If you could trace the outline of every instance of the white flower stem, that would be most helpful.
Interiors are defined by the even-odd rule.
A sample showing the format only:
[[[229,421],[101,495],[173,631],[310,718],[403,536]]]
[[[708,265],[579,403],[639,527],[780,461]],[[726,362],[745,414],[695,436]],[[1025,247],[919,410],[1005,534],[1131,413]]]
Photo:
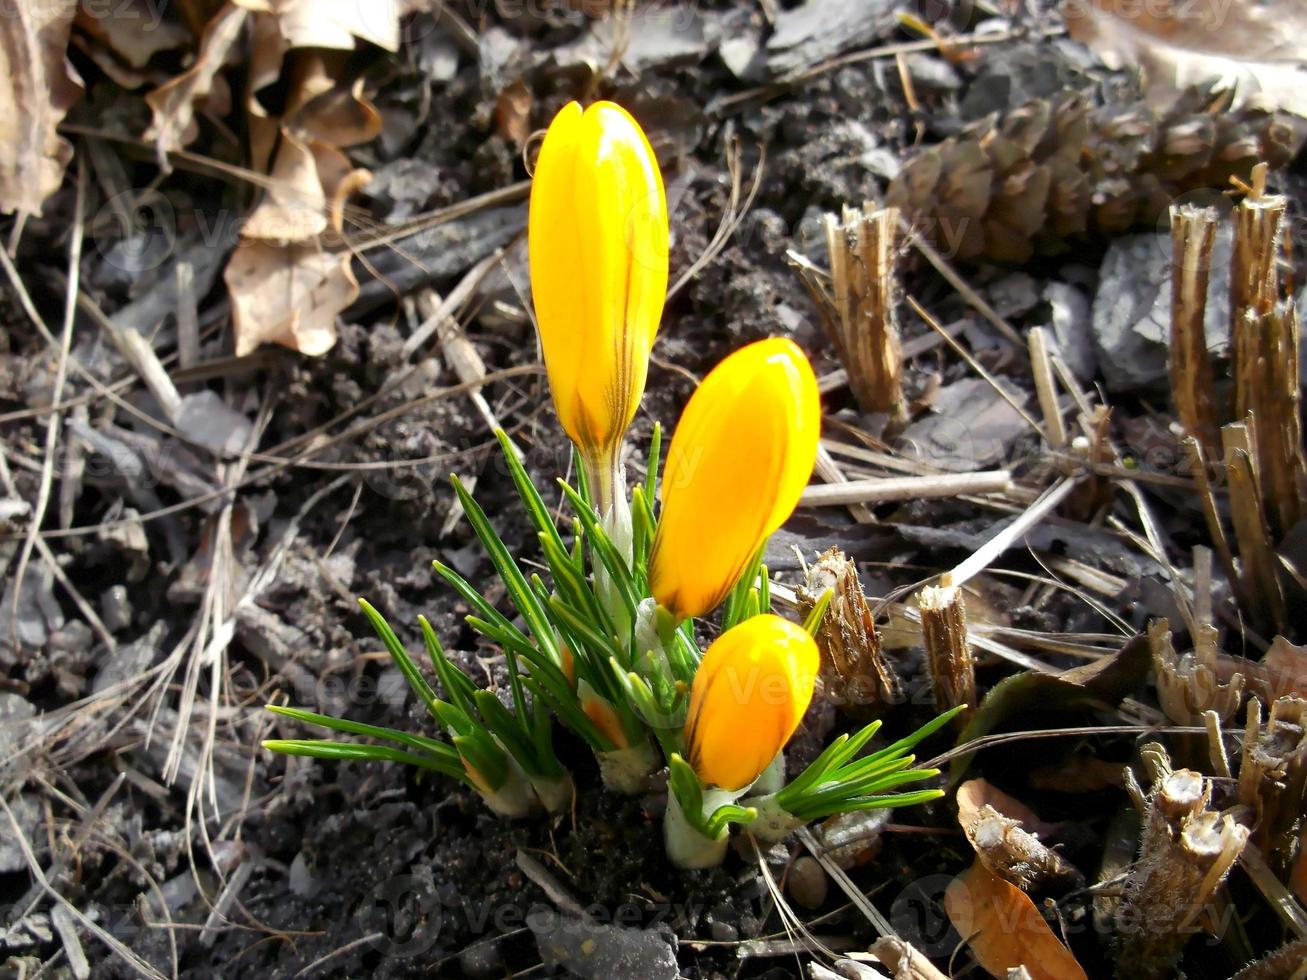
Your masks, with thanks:
[[[660,767],[660,761],[657,754],[645,736],[641,736],[638,742],[630,747],[604,752],[596,752],[603,783],[607,789],[626,795],[635,795],[647,789],[651,775]]]
[[[556,778],[537,777],[530,780],[532,789],[546,811],[552,814],[566,811],[571,805],[575,792],[573,782],[569,774]]]
[[[676,867],[684,869],[700,869],[719,866],[725,857],[729,836],[729,829],[725,828],[717,838],[710,838],[701,833],[690,824],[675,793],[669,791],[667,807],[664,818],[664,837],[667,856]],[[705,811],[710,812],[726,800],[713,799],[716,793],[712,791],[705,793]]]

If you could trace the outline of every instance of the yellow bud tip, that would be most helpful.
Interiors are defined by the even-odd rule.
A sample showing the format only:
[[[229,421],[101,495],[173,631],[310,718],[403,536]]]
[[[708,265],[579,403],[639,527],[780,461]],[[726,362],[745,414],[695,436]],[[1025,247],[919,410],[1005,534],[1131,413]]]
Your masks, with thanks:
[[[649,354],[659,325],[667,289],[669,228],[665,193],[656,158],[640,126],[625,110],[610,102],[598,102],[583,111],[575,101],[563,107],[548,127],[538,158],[530,197],[528,239],[530,277],[538,329],[554,403],[562,426],[584,455],[591,460],[611,458],[635,412],[644,389]]]
[[[584,713],[619,750],[630,746],[617,714],[609,702],[599,696],[590,696],[582,699],[581,706]]]
[[[820,657],[813,638],[802,627],[774,615],[767,614],[753,617],[725,632],[708,648],[694,677],[686,726],[686,743],[690,763],[702,781],[733,791],[743,789],[753,782],[780,752],[797,727],[811,700]]]
[[[789,517],[809,479],[815,462],[821,422],[820,400],[815,375],[804,353],[789,339],[775,338],[753,343],[729,355],[710,372],[687,403],[672,438],[662,479],[662,508],[650,564],[651,595],[678,620],[710,613],[725,598],[757,551]]]

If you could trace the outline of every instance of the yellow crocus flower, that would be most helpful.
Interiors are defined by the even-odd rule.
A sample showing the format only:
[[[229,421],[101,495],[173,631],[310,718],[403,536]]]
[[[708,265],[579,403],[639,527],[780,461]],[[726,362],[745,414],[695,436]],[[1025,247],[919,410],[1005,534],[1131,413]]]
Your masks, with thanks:
[[[802,351],[788,339],[775,338],[750,344],[726,357],[703,381],[687,403],[672,438],[662,481],[662,509],[650,562],[650,588],[654,599],[677,621],[709,612],[722,602],[766,539],[789,518],[811,474],[818,445],[821,411],[815,374]]]
[[[797,727],[811,700],[820,657],[813,638],[800,626],[771,614],[755,616],[728,630],[709,646],[694,676],[685,732],[689,762],[702,781],[734,792],[753,783],[780,752]]]
[[[561,425],[580,450],[596,486],[591,487],[603,511],[610,502],[618,447],[642,397],[650,354],[662,313],[667,288],[669,228],[665,195],[657,161],[641,128],[625,110],[610,102],[597,102],[584,111],[573,101],[559,111],[547,130],[536,165],[530,200],[528,237],[530,276],[537,322],[552,395]]]

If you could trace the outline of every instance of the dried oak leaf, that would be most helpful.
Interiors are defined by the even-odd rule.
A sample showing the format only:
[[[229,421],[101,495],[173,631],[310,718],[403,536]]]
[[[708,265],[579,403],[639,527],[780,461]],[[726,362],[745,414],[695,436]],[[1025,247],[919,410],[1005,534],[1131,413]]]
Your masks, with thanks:
[[[355,39],[361,39],[393,52],[398,50],[400,38],[399,20],[411,6],[398,0],[357,0],[353,2],[338,0],[235,0],[239,5],[252,12],[273,14],[277,19],[280,32],[290,48],[317,48],[347,50],[355,48]]]
[[[57,128],[69,107],[81,95],[82,84],[65,57],[77,0],[48,0],[40,3],[14,3],[0,18],[0,125],[0,212],[30,216],[39,215],[46,199],[59,188],[72,152],[70,144],[58,135]]]
[[[100,4],[84,5],[77,11],[76,24],[78,29],[113,52],[129,69],[143,69],[155,54],[180,48],[189,44],[192,40],[190,32],[182,23],[165,17],[166,6],[150,0],[120,0],[111,6]]]
[[[1006,977],[1009,970],[1024,966],[1032,980],[1087,980],[1087,976],[1075,957],[1055,936],[1031,900],[1022,891],[991,872],[983,863],[977,859],[968,870],[954,879],[945,890],[944,907],[954,927],[967,941],[978,963],[994,977]]]
[[[333,346],[336,340],[335,317],[358,297],[359,286],[351,270],[350,253],[327,253],[317,242],[279,246],[245,238],[233,253],[223,275],[232,300],[236,355],[243,356],[264,343],[278,343],[312,357],[323,354]]]
[[[1158,4],[1141,4],[1134,0],[1069,0],[1064,11],[1070,36],[1094,49],[1111,69],[1136,64],[1145,76],[1147,100],[1154,105],[1167,105],[1188,86],[1215,82],[1235,91],[1237,108],[1255,95],[1263,104],[1307,118],[1307,7],[1299,0],[1266,0],[1260,3],[1224,0],[1172,0]]]
[[[255,239],[294,242],[305,241],[323,232],[327,226],[327,198],[319,173],[317,159],[311,146],[284,129],[265,194],[242,228],[242,236]]]
[[[240,38],[247,16],[246,10],[229,2],[214,17],[205,28],[195,63],[186,71],[146,95],[146,101],[153,111],[153,120],[144,138],[154,141],[160,156],[186,145],[195,135],[195,106],[214,89],[215,81],[233,47]]]

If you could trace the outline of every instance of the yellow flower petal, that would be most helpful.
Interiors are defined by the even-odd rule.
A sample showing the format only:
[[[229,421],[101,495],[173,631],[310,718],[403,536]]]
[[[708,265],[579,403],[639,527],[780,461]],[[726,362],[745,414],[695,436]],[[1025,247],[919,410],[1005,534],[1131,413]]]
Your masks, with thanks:
[[[664,191],[657,162],[642,130],[629,114],[611,102],[599,102],[582,111],[578,103],[567,104],[549,125],[538,159],[530,199],[528,242],[533,301],[553,399],[562,426],[581,451],[592,459],[611,456],[633,417],[644,389],[648,359],[664,305],[668,273],[668,218]]]
[[[708,648],[694,678],[686,726],[688,760],[702,781],[730,790],[740,790],[752,783],[780,752],[797,727],[811,701],[820,655],[812,638],[802,627],[769,613],[751,618],[725,632]]]
[[[662,509],[650,564],[651,595],[678,620],[708,613],[724,599],[764,541],[790,516],[813,471],[820,429],[820,401],[813,369],[799,348],[788,339],[774,338],[749,345],[728,356],[708,375],[690,399],[673,434],[662,481]]]

